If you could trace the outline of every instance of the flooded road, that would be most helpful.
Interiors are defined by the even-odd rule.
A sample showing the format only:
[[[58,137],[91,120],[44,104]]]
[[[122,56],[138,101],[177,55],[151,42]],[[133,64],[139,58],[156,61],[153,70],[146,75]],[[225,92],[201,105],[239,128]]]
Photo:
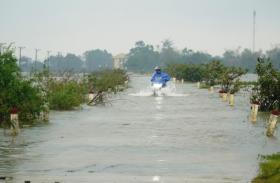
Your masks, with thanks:
[[[231,107],[226,103],[222,102],[217,93],[209,94],[207,90],[197,90],[195,84],[176,84],[176,91],[170,91],[166,97],[155,97],[149,96],[149,91],[144,89],[149,85],[149,77],[133,75],[131,79],[130,88],[126,91],[113,97],[110,105],[94,107],[84,106],[83,110],[67,112],[52,112],[50,123],[23,129],[21,134],[15,138],[5,136],[2,128],[0,135],[0,175],[11,177],[10,182],[22,182],[27,179],[36,182],[104,182],[129,183],[133,182],[200,183],[249,182],[256,173],[258,166],[257,154],[265,154],[280,151],[279,132],[272,140],[264,136],[265,124],[261,118],[255,125],[248,121],[249,109],[249,103],[248,96],[244,94],[238,94],[235,107]]]

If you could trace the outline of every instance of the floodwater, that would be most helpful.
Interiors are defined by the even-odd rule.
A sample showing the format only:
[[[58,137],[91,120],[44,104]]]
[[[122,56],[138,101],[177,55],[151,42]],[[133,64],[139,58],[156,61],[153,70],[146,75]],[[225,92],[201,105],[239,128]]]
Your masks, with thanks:
[[[23,129],[20,135],[15,138],[5,135],[3,130],[0,131],[0,176],[9,176],[9,182],[22,182],[28,180],[35,182],[53,182],[57,181],[70,183],[74,182],[139,183],[159,182],[170,183],[214,183],[249,182],[256,175],[258,167],[258,154],[266,154],[280,151],[279,133],[273,138],[266,138],[265,133],[265,119],[260,119],[254,125],[247,119],[250,111],[248,93],[239,93],[236,97],[236,107],[231,107],[220,99],[217,93],[211,94],[206,90],[198,90],[195,84],[190,83],[182,84],[177,84],[167,92],[165,97],[151,97],[148,89],[149,85],[149,78],[144,76],[132,75],[129,90],[112,97],[109,105],[94,107],[84,106],[82,110],[67,112],[52,112],[49,123]]]

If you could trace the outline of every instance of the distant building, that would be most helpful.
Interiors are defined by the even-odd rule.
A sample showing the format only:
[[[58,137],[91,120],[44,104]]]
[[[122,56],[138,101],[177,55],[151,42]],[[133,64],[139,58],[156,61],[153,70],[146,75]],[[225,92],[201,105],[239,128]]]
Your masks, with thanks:
[[[116,69],[125,69],[124,66],[124,65],[127,60],[127,55],[125,54],[119,54],[113,57],[114,67]]]

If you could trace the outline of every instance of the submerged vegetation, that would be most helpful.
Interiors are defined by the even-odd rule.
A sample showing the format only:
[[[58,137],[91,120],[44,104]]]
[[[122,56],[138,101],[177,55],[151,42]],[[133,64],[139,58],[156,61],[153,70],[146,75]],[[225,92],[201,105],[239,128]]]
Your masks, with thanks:
[[[241,87],[242,83],[240,80],[240,77],[245,74],[246,74],[247,71],[241,68],[233,67],[226,67],[222,73],[220,82],[221,80],[221,87],[224,92],[228,93],[233,94],[239,91]]]
[[[82,104],[88,102],[86,97],[90,92],[98,96],[99,101],[95,101],[95,104],[103,103],[107,92],[111,91],[110,90],[115,92],[120,91],[119,88],[124,88],[125,83],[128,79],[125,71],[121,70],[104,70],[89,74],[83,75],[84,76],[66,73],[61,77],[52,77],[47,70],[35,75],[35,79],[40,85],[46,96],[47,102],[51,110],[72,110],[78,107]]]
[[[1,126],[7,124],[10,120],[10,110],[12,109],[17,112],[19,112],[19,117],[22,122],[29,121],[33,121],[39,118],[40,114],[44,109],[44,99],[42,93],[39,88],[39,87],[34,84],[31,80],[24,79],[21,75],[18,68],[17,64],[17,60],[14,56],[12,52],[8,50],[0,55],[0,89],[1,87],[0,94],[0,120]]]
[[[79,105],[85,102],[85,98],[84,96],[86,92],[85,87],[83,83],[80,83],[73,79],[66,79],[68,80],[56,81],[52,81],[50,84],[50,89],[49,87],[50,92],[49,99],[49,103],[50,109],[55,110],[71,110],[75,108],[81,106]]]
[[[259,168],[259,173],[257,177],[253,179],[252,183],[276,183],[280,182],[280,153],[276,153],[271,155],[261,156],[261,161],[259,165],[260,169]]]
[[[166,70],[167,70],[167,72],[171,74],[171,76],[176,78],[180,80],[183,79],[186,81],[195,82],[203,82],[203,84],[202,88],[208,88],[215,85],[221,85],[221,88],[224,92],[229,93],[235,93],[239,90],[242,83],[241,83],[239,79],[242,75],[246,74],[247,71],[241,68],[233,67],[227,67],[223,65],[220,61],[215,60],[206,64],[173,64],[168,66]]]
[[[168,72],[171,76],[176,78],[180,80],[183,79],[186,81],[195,82],[204,80],[203,79],[203,77],[205,73],[206,69],[205,65],[187,64],[171,64],[166,68],[167,74]]]
[[[98,93],[106,91],[111,91],[115,92],[119,91],[125,84],[127,80],[128,82],[128,77],[125,72],[125,71],[118,69],[116,70],[107,70],[95,72],[89,75],[88,78],[88,84],[90,88],[94,93]]]
[[[258,63],[256,67],[256,72],[258,75],[258,80],[253,89],[253,90],[251,98],[251,102],[260,104],[260,110],[263,111],[270,111],[276,109],[276,110],[280,110],[280,72],[275,68],[273,66],[269,58],[258,58]]]
[[[90,74],[87,79],[87,84],[89,87],[89,91],[94,94],[94,98],[87,104],[94,105],[104,103],[105,97],[107,96],[106,93],[112,93],[110,92],[116,93],[116,92],[124,90],[128,81],[128,76],[127,76],[125,71],[118,69],[116,70],[110,70],[100,71]]]
[[[99,100],[94,104],[103,103],[107,92],[110,91],[116,92],[123,89],[128,80],[126,73],[122,70],[105,70],[83,75],[66,73],[59,77],[53,75],[46,69],[38,73],[36,72],[31,74],[30,77],[23,77],[17,64],[17,60],[11,51],[8,50],[0,55],[0,126],[5,127],[10,125],[10,113],[18,113],[20,124],[22,125],[27,122],[29,123],[35,121],[42,120],[42,114],[47,113],[51,110],[71,110],[76,108],[87,101],[86,95],[90,92],[92,92],[99,96]]]

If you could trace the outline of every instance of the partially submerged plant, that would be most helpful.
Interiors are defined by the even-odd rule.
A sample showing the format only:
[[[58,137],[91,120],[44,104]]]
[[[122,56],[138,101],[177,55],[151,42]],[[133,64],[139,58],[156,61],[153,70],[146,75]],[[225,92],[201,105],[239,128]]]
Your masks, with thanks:
[[[228,93],[234,94],[235,93],[239,91],[241,86],[240,77],[248,72],[243,69],[234,67],[228,67],[227,69],[226,67],[222,75],[221,80],[221,87]]]
[[[279,96],[280,90],[280,72],[275,69],[271,63],[269,58],[262,57],[264,58],[258,58],[258,63],[256,69],[256,71],[258,75],[258,80],[256,84],[252,90],[251,98],[251,102],[252,101],[256,100],[260,102],[260,110],[263,111],[270,111],[276,108],[280,108],[280,94]]]
[[[43,109],[44,103],[44,99],[42,93],[37,85],[34,81],[29,79],[22,76],[17,65],[17,60],[14,55],[12,51],[8,49],[3,53],[0,54],[0,89],[1,87],[0,94],[0,124],[2,121],[2,125],[9,122],[10,118],[10,108],[17,107],[19,114],[19,118],[21,122],[21,125],[27,122],[30,122],[38,120],[40,116],[40,113]]]
[[[225,70],[225,66],[219,61],[217,60],[215,60],[207,64],[206,65],[206,69],[203,80],[205,81],[208,86],[213,86],[219,83],[222,78],[222,76]]]
[[[126,86],[126,84],[128,80],[128,76],[127,76],[125,71],[121,70],[117,69],[119,70],[107,70],[96,72],[93,73],[88,76],[88,84],[87,84],[90,89],[90,92],[93,92],[95,95],[92,101],[89,102],[89,104],[93,104],[93,105],[97,104],[101,104],[105,101],[107,93],[113,92],[115,93],[121,91],[123,91]]]

